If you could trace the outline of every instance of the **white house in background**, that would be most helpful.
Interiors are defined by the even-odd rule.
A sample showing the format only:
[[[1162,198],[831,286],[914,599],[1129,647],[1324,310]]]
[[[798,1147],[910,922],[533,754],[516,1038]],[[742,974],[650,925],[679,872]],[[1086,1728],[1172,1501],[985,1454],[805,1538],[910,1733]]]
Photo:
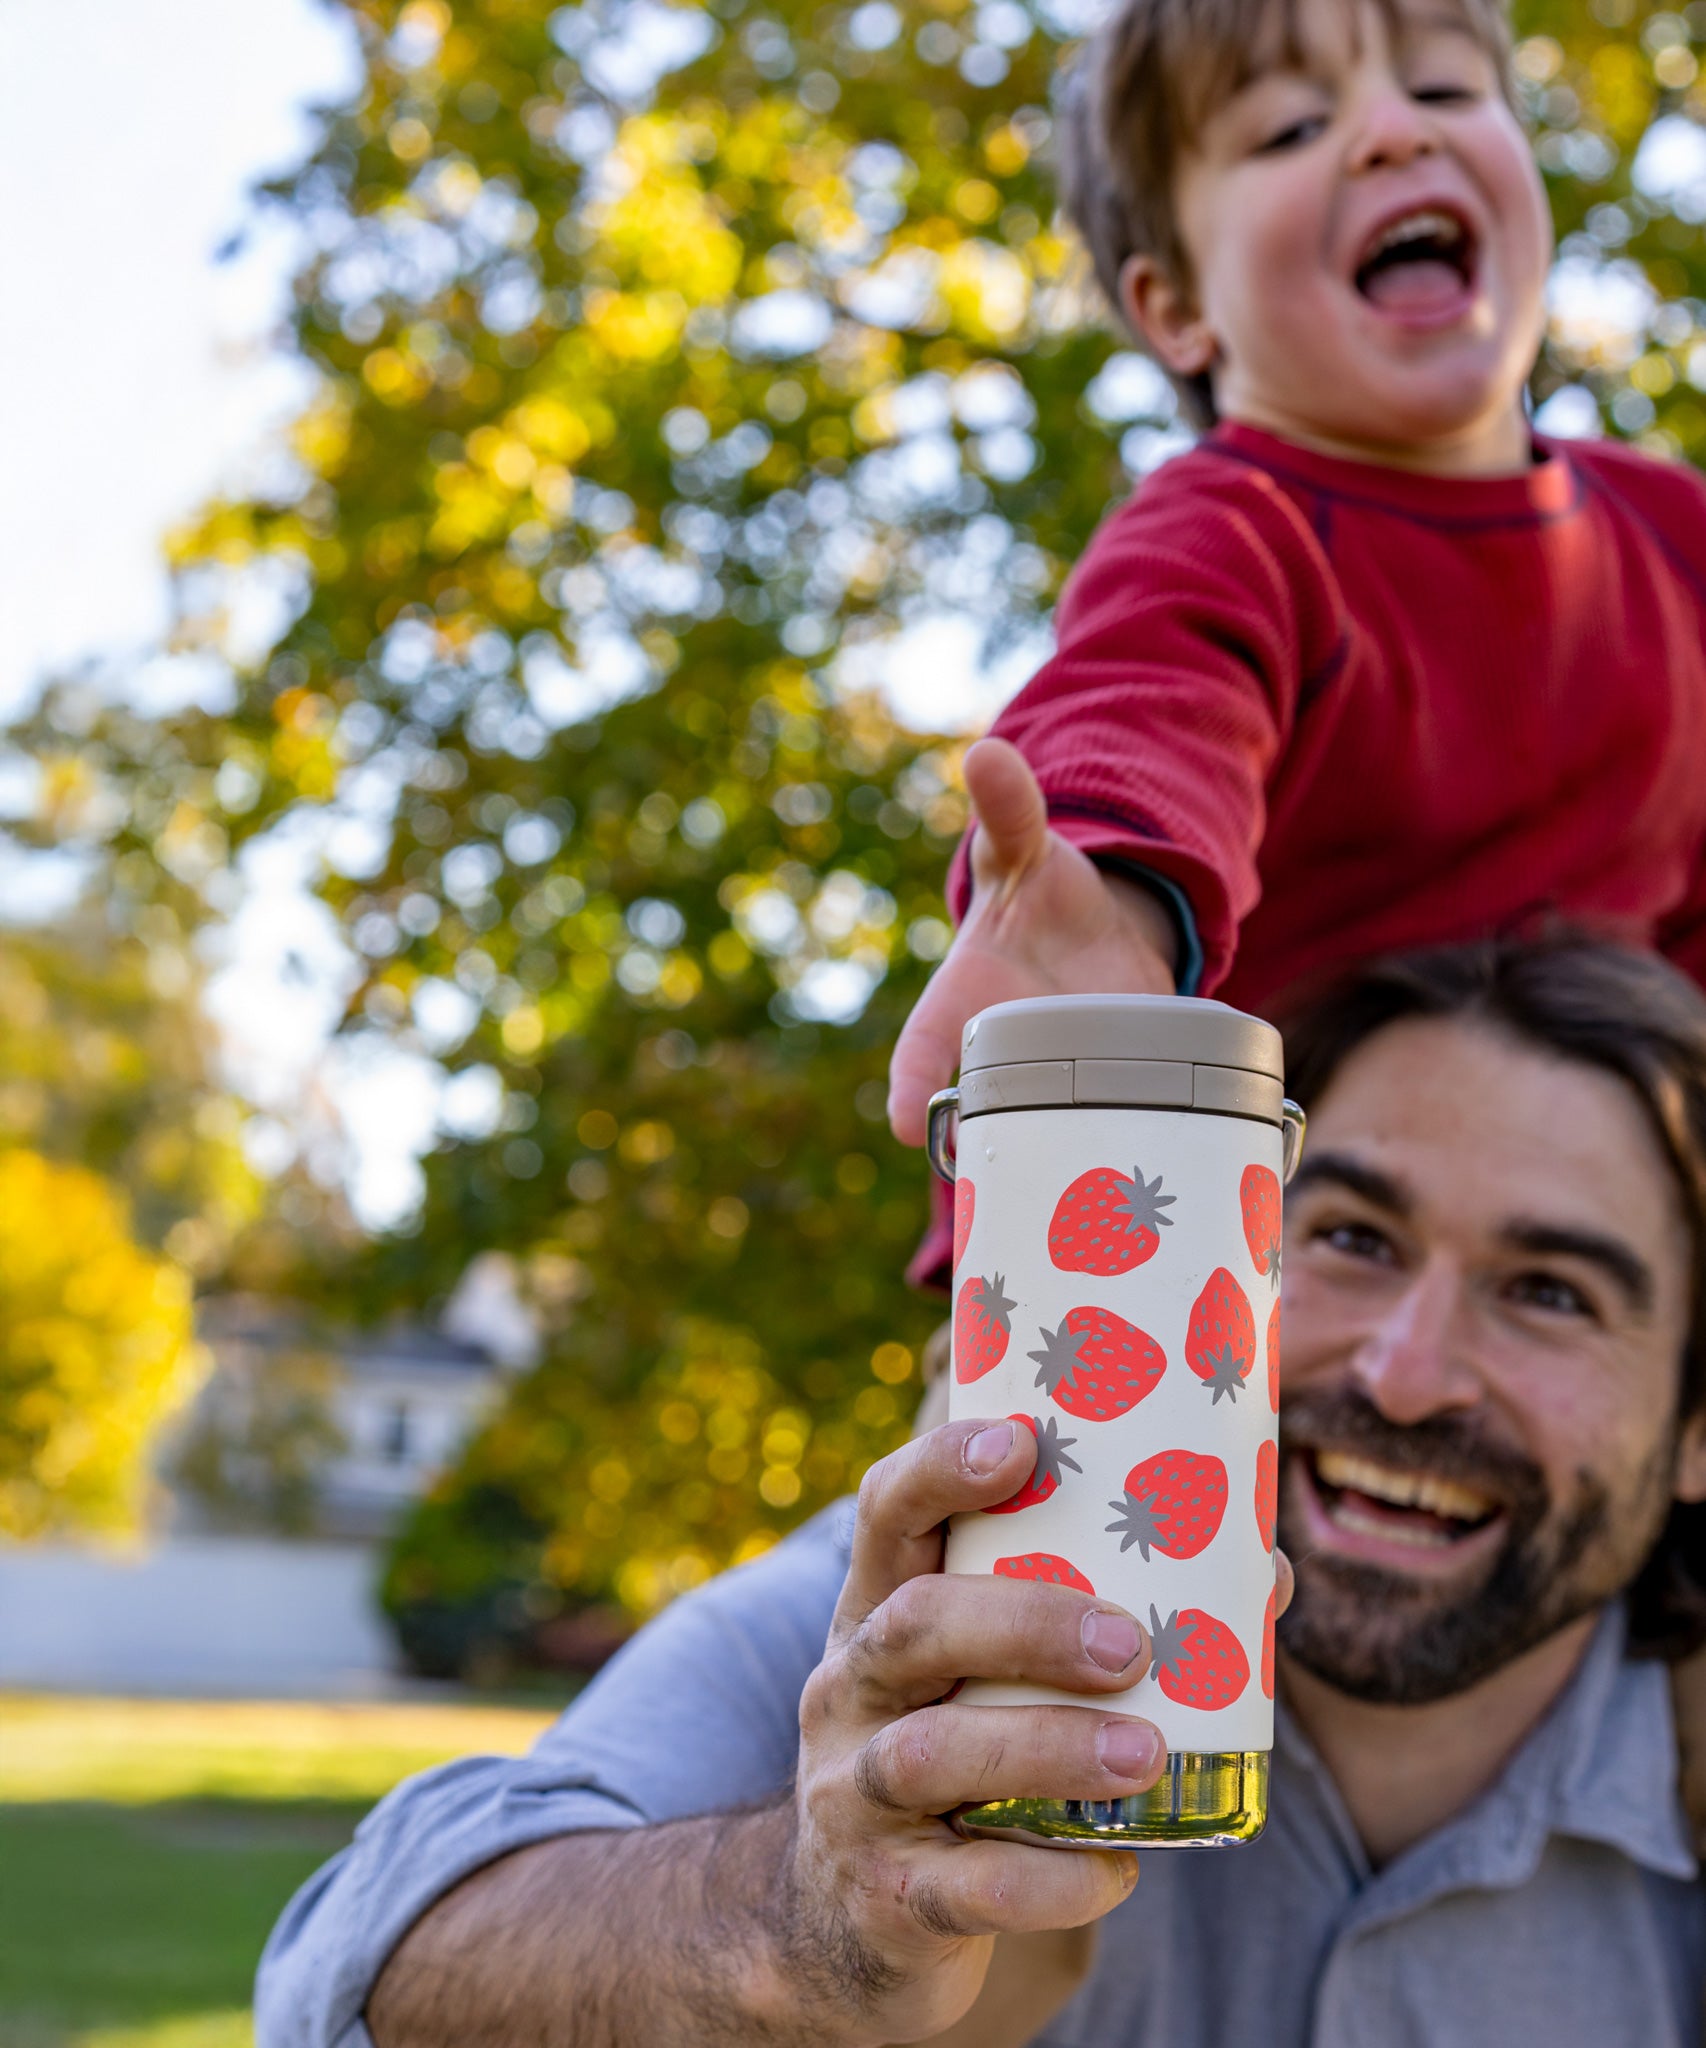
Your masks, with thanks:
[[[503,1393],[508,1378],[534,1361],[538,1352],[537,1328],[514,1286],[513,1266],[499,1253],[473,1260],[451,1298],[438,1328],[404,1324],[344,1341],[314,1341],[302,1325],[274,1304],[247,1297],[227,1297],[202,1304],[198,1323],[215,1359],[214,1371],[163,1459],[176,1530],[206,1533],[271,1526],[328,1539],[380,1539],[457,1453]]]
[[[331,1414],[344,1447],[327,1458],[318,1476],[316,1526],[322,1533],[353,1536],[382,1535],[440,1471],[450,1464],[500,1392],[504,1374],[496,1360],[481,1345],[434,1330],[407,1326],[349,1346],[337,1354],[341,1372],[331,1398]]]

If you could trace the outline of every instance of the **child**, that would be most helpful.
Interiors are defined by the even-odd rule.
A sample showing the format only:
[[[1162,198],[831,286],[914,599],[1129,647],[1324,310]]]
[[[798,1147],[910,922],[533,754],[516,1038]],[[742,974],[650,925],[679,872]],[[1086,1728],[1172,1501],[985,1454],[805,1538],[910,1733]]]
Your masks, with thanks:
[[[1269,1010],[1287,988],[1368,955],[1563,915],[1612,937],[1658,945],[1698,978],[1706,975],[1706,484],[1689,469],[1609,444],[1556,445],[1530,433],[1523,388],[1540,339],[1551,239],[1544,193],[1506,89],[1504,26],[1492,0],[1125,0],[1088,49],[1062,123],[1067,200],[1108,294],[1210,431],[1104,522],[1061,596],[1056,653],[966,759],[978,825],[950,881],[960,931],[895,1048],[889,1113],[900,1137],[920,1141],[928,1095],[951,1079],[963,1022],[990,1002],[1049,991],[1183,989]],[[914,1277],[946,1277],[941,1228],[914,1264]]]

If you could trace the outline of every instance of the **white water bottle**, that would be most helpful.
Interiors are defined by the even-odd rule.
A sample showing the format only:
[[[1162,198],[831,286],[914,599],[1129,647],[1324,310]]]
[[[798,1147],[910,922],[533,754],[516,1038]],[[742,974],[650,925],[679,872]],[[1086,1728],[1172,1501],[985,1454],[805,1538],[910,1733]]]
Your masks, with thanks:
[[[1229,1844],[1253,1839],[1265,1822],[1272,1727],[1282,1187],[1302,1145],[1303,1113],[1284,1099],[1281,1040],[1272,1026],[1214,1001],[1150,996],[1071,996],[1008,1002],[974,1016],[964,1033],[960,1084],[931,1103],[931,1163],[955,1184],[952,1417],[1011,1415],[1038,1439],[1037,1463],[1025,1487],[1007,1503],[953,1520],[947,1570],[1060,1580],[1120,1602],[1151,1629],[1151,1669],[1129,1692],[1078,1701],[1151,1719],[1168,1742],[1169,1768],[1150,1793],[1115,1801],[1009,1800],[962,1814],[968,1829],[1072,1846]],[[958,1697],[973,1703],[1032,1704],[1074,1699],[1040,1686],[971,1681]]]

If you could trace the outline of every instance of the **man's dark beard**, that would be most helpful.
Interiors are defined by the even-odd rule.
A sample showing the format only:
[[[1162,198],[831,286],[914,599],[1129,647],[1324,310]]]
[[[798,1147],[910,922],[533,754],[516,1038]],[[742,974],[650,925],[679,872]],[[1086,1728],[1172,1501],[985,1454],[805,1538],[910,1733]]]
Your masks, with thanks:
[[[1286,1507],[1289,1492],[1300,1480],[1287,1457],[1282,1470],[1279,1539],[1297,1569],[1297,1596],[1279,1625],[1280,1642],[1298,1663],[1343,1693],[1378,1704],[1421,1705],[1466,1690],[1620,1592],[1633,1579],[1660,1534],[1669,1510],[1675,1432],[1667,1431],[1625,1500],[1614,1502],[1604,1479],[1581,1470],[1574,1501],[1555,1511],[1544,1473],[1530,1458],[1488,1439],[1484,1428],[1465,1416],[1441,1415],[1410,1426],[1393,1425],[1354,1387],[1286,1396],[1281,1421],[1282,1454],[1321,1447],[1359,1455],[1401,1471],[1428,1472],[1491,1495],[1506,1514],[1505,1538],[1478,1586],[1454,1597],[1426,1580],[1308,1550]]]

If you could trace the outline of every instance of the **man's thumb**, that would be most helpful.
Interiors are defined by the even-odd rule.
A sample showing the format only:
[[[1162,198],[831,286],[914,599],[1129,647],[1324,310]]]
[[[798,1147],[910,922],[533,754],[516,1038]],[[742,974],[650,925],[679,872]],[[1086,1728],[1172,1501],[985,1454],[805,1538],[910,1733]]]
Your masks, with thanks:
[[[972,852],[978,880],[998,882],[1020,876],[1044,856],[1048,828],[1045,798],[1028,762],[1010,742],[990,736],[977,742],[966,754],[964,764],[965,784],[980,830]]]

